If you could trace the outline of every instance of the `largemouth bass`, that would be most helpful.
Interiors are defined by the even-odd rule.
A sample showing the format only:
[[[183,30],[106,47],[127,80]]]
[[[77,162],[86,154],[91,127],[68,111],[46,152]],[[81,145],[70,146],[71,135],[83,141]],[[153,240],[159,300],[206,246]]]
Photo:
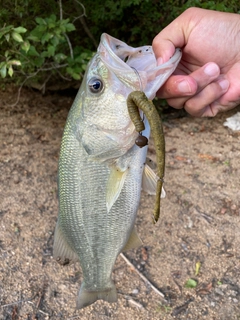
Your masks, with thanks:
[[[121,251],[138,246],[141,242],[134,228],[134,224],[140,200],[141,187],[153,195],[156,187],[157,178],[153,171],[145,164],[146,160],[147,146],[140,148],[134,143],[138,134],[128,112],[126,101],[128,96],[132,91],[139,90],[144,92],[149,99],[153,99],[158,89],[174,71],[181,57],[181,53],[178,49],[172,58],[166,63],[157,67],[151,45],[135,48],[129,46],[123,42],[103,33],[97,52],[90,62],[87,69],[81,86],[68,116],[63,135],[60,154],[58,175],[59,211],[58,221],[55,230],[53,256],[59,263],[64,264],[79,260],[83,274],[83,281],[77,299],[77,308],[82,308],[100,299],[110,302],[117,302],[117,294],[115,286],[111,278],[111,274],[117,257]],[[144,136],[149,137],[150,131],[148,121],[144,119]]]

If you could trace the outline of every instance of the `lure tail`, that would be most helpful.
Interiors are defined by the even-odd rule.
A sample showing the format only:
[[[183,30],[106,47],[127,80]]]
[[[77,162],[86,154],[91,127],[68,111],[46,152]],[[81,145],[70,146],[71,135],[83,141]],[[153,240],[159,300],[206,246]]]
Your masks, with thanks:
[[[105,290],[101,291],[91,291],[86,289],[85,286],[84,282],[83,282],[80,289],[77,300],[77,309],[80,309],[90,305],[96,301],[99,300],[104,300],[111,303],[112,302],[116,302],[117,300],[117,292],[114,283],[111,284],[113,285],[109,288]]]

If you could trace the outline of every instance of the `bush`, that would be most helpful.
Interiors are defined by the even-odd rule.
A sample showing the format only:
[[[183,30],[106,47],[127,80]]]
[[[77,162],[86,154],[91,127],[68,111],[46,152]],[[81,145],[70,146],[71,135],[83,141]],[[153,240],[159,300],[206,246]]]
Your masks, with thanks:
[[[151,44],[153,38],[158,32],[186,9],[193,6],[222,11],[235,12],[240,12],[239,0],[211,1],[192,0],[184,1],[172,0],[168,1],[130,0],[105,0],[104,5],[102,0],[87,1],[69,0],[56,2],[55,0],[44,1],[24,0],[15,1],[13,6],[12,1],[6,0],[2,5],[0,13],[0,43],[1,47],[0,58],[0,75],[6,81],[11,81],[12,77],[20,85],[38,82],[43,88],[50,81],[69,81],[73,79],[81,80],[87,64],[91,58],[99,42],[100,35],[105,32],[134,46]]]

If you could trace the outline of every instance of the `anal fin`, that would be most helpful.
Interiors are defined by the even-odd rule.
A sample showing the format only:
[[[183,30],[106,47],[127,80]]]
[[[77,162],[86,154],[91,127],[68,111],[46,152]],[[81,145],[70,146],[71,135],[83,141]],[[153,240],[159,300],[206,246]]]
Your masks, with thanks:
[[[127,243],[126,244],[122,251],[127,251],[131,249],[137,248],[143,244],[142,241],[138,235],[135,227],[134,227],[130,236]]]
[[[158,177],[152,169],[146,164],[145,164],[143,173],[142,182],[142,190],[146,192],[151,195],[156,195],[156,191],[157,185]],[[164,198],[166,195],[164,188],[162,186],[161,197],[162,198]]]
[[[59,264],[64,265],[70,264],[71,262],[75,262],[79,260],[78,256],[77,255],[70,247],[65,239],[62,231],[59,225],[59,222],[57,222],[55,230],[54,239],[53,252],[53,256]]]

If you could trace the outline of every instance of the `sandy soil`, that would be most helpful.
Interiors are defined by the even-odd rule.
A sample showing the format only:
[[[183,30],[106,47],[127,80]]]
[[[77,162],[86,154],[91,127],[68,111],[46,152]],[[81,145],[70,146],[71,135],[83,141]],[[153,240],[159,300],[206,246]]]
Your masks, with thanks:
[[[16,100],[16,90],[10,88],[1,92],[0,103],[0,311],[0,320],[31,319],[144,319],[189,319],[228,320],[240,319],[240,164],[240,132],[233,132],[222,125],[225,119],[240,110],[239,108],[211,119],[198,119],[187,117],[178,118],[165,115],[164,128],[166,140],[166,164],[165,187],[168,197],[162,201],[160,220],[156,226],[152,224],[151,217],[154,197],[143,194],[136,225],[145,246],[134,251],[130,251],[125,254],[133,264],[165,297],[158,295],[120,256],[117,260],[113,274],[119,295],[119,301],[113,305],[101,301],[80,311],[75,311],[75,301],[82,278],[80,265],[60,266],[52,258],[53,234],[57,216],[57,164],[61,137],[68,111],[72,103],[72,97],[54,94],[43,97],[38,93],[26,90],[22,91],[19,103],[14,107],[7,106]],[[195,280],[195,288],[185,287],[189,279]],[[150,144],[149,155],[155,157],[153,146]]]

